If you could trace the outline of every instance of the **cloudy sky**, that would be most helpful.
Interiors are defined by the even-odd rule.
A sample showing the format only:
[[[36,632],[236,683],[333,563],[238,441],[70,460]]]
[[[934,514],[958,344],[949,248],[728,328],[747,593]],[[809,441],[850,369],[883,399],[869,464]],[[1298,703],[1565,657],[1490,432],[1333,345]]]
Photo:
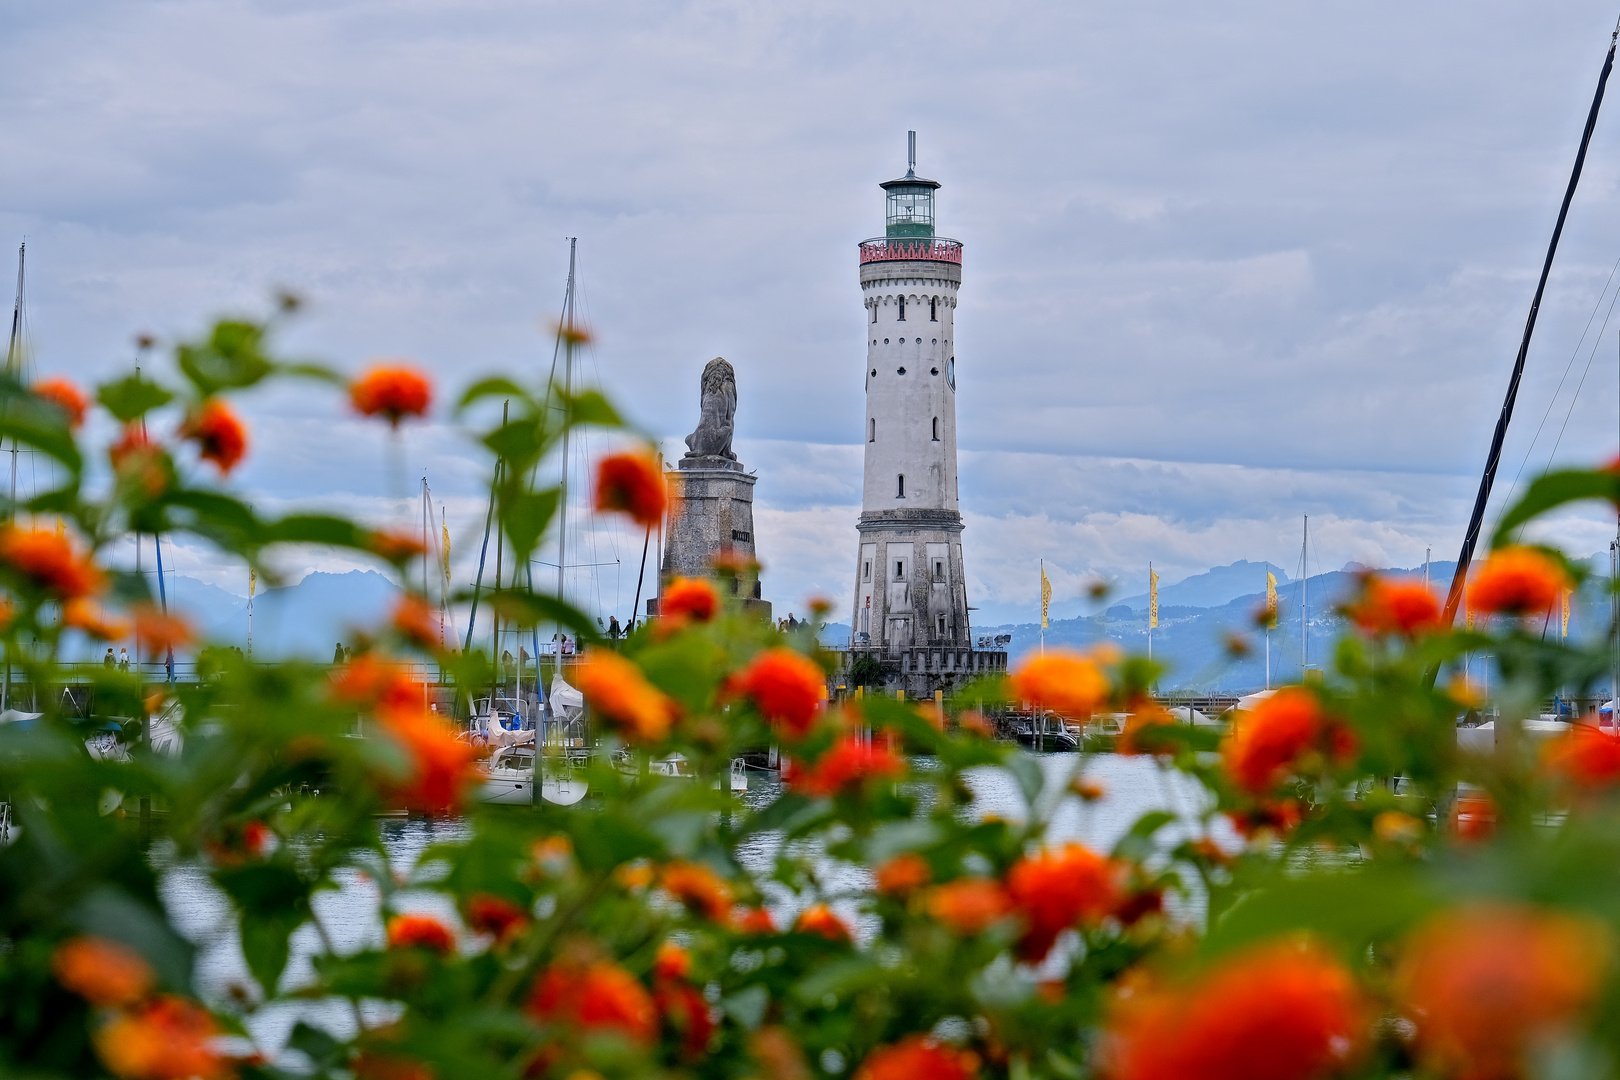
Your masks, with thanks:
[[[598,338],[587,364],[646,430],[676,448],[695,420],[698,372],[716,354],[738,366],[740,454],[759,474],[757,518],[768,593],[786,612],[815,592],[843,597],[852,580],[860,475],[863,318],[854,245],[882,229],[881,181],[903,171],[906,129],[919,131],[919,171],[940,181],[940,231],[967,245],[958,329],[960,454],[971,598],[986,623],[1033,613],[1038,559],[1053,573],[1061,612],[1094,572],[1138,592],[1150,558],[1170,580],[1242,557],[1297,567],[1301,514],[1313,519],[1312,569],[1453,558],[1615,13],[1612,4],[1187,2],[931,4],[693,2],[62,0],[0,6],[0,241],[28,240],[30,336],[38,369],[97,379],[131,364],[133,334],[186,335],[218,311],[262,309],[273,286],[293,286],[313,301],[284,344],[351,370],[377,356],[412,356],[450,387],[497,368],[544,375],[571,236],[579,236],[583,310]],[[1620,275],[1620,100],[1601,121],[1544,311],[1499,487],[1549,462],[1609,458],[1616,448],[1620,315],[1604,324]],[[332,402],[286,391],[248,399],[257,441],[240,481],[268,507],[315,501],[393,515],[383,439]],[[474,486],[483,462],[448,421],[412,431],[402,453],[410,476],[426,469],[465,553],[483,524]],[[640,540],[596,533],[580,548],[613,565],[590,586],[605,610],[628,610]],[[1594,512],[1552,530],[1584,554],[1604,547],[1611,528]],[[238,588],[231,570],[187,549],[182,569]]]

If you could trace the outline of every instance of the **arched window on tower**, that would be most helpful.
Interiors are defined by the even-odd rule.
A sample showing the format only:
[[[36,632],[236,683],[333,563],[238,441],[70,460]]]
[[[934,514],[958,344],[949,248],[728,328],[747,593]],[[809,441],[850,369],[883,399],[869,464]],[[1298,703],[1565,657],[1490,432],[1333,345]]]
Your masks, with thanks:
[[[872,322],[877,324],[878,318],[877,305],[873,303],[872,309],[873,317]]]
[[[938,298],[934,297],[929,300],[930,312],[930,321],[937,321],[937,306]]]
[[[904,474],[897,474],[897,498],[905,498],[904,479]]]
[[[934,417],[932,421],[932,441],[939,441],[939,417]]]
[[[906,321],[906,316],[905,312],[906,308],[906,300],[903,296],[898,298],[898,321]]]
[[[875,427],[876,423],[875,418],[869,418],[869,442],[875,442]]]

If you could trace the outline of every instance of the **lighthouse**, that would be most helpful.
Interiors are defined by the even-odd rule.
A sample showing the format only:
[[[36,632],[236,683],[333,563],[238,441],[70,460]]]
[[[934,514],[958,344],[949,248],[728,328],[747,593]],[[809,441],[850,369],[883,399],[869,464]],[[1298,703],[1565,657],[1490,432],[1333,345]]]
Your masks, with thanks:
[[[885,193],[885,235],[859,243],[859,276],[866,326],[864,476],[851,638],[851,662],[866,654],[882,663],[885,685],[919,694],[951,686],[958,678],[1005,667],[1005,655],[973,648],[961,540],[963,529],[958,496],[956,437],[957,372],[954,321],[962,275],[962,243],[936,234],[936,197],[941,183],[916,175],[916,132],[909,132],[907,174],[879,185]]]

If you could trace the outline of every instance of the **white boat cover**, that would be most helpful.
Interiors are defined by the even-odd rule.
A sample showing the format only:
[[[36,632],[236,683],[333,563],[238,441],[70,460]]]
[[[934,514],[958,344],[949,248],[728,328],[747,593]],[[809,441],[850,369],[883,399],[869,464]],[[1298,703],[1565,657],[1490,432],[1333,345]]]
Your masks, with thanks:
[[[1234,708],[1239,711],[1250,711],[1257,707],[1260,702],[1274,695],[1278,691],[1274,690],[1264,690],[1241,697]]]
[[[564,681],[559,673],[554,675],[550,690],[550,704],[554,715],[560,722],[571,722],[581,718],[584,708],[584,698],[581,692]]]

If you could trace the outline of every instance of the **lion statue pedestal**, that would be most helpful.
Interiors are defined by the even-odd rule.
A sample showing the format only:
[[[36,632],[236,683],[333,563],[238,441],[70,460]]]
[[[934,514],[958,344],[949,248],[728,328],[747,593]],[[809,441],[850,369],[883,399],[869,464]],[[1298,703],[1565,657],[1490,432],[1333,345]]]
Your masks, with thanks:
[[[660,590],[674,576],[703,577],[712,574],[715,558],[724,552],[748,564],[757,560],[754,536],[753,491],[756,480],[736,459],[732,444],[737,396],[734,369],[721,357],[707,363],[701,379],[699,424],[685,440],[689,450],[669,475],[676,506],[669,525],[659,574]],[[762,599],[759,580],[756,576],[740,580],[745,608],[765,619],[771,618],[771,605]],[[647,601],[647,616],[657,615],[658,599]]]

